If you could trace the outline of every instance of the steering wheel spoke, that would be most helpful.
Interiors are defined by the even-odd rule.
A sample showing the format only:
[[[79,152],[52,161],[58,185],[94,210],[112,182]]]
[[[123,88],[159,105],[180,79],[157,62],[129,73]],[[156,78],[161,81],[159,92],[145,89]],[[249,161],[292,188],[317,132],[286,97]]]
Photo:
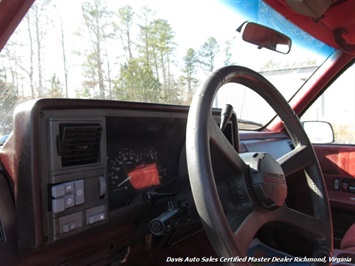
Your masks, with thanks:
[[[232,164],[235,169],[239,171],[242,169],[244,170],[247,167],[245,163],[231,144],[227,139],[223,133],[218,126],[212,115],[209,117],[208,130],[208,131],[210,135],[210,141],[218,151],[219,152],[219,156],[222,156],[224,160],[225,160]]]
[[[247,254],[248,249],[252,241],[255,237],[255,236],[260,229],[271,217],[269,217],[265,211],[261,209],[257,209],[259,210],[254,210],[238,225],[237,229],[234,230],[234,240],[236,245],[241,252],[241,256],[246,256]]]
[[[298,211],[290,208],[285,205],[284,206],[271,212],[261,209],[260,208],[252,211],[237,227],[234,231],[234,240],[236,245],[240,251],[242,256],[246,256],[249,247],[259,230],[265,225],[274,223],[285,228],[289,228],[289,232],[294,233],[302,233],[302,235],[306,235],[309,239],[322,241],[324,237],[324,233],[329,226],[329,222],[316,217]]]
[[[305,145],[300,145],[293,150],[276,160],[278,161],[278,162],[281,166],[284,172],[285,176],[287,176],[293,173],[303,169],[313,163],[308,160],[305,160],[305,158],[312,158],[312,151],[310,147]]]
[[[315,239],[324,237],[324,233],[330,225],[329,222],[317,217],[300,212],[296,210],[290,208],[285,205],[284,207],[279,210],[280,214],[278,216],[278,220],[292,226],[296,232],[297,231],[302,232],[303,235],[307,235]]]

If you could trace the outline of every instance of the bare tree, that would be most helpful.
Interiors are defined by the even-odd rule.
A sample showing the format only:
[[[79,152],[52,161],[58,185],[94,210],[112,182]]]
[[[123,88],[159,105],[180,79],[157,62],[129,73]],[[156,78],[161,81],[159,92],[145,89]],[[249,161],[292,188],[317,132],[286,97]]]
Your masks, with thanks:
[[[61,49],[62,58],[61,58],[63,65],[64,81],[65,97],[68,98],[69,96],[68,80],[69,66],[67,56],[67,50],[66,37],[64,29],[64,23],[62,18],[59,12],[57,12],[58,18],[57,16],[58,24],[57,26],[53,20],[53,24],[56,28],[58,26],[57,32],[58,31],[59,31],[57,35],[60,43]],[[57,11],[58,11],[55,5],[54,8]]]
[[[42,97],[44,94],[45,87],[43,83],[44,79],[43,62],[44,39],[47,34],[49,19],[46,11],[50,0],[46,0],[48,1],[39,2],[33,5],[28,15],[31,19],[29,21],[29,25],[35,31],[32,33],[29,32],[29,34],[34,35],[31,40],[33,50],[36,46],[36,51],[35,55],[36,59],[36,68],[38,77],[37,83],[38,81],[37,92],[39,97]]]
[[[93,79],[85,84],[94,85],[93,90],[97,84],[98,85],[99,93],[100,98],[105,98],[104,72],[103,68],[104,58],[104,53],[105,49],[103,44],[105,39],[106,40],[113,37],[113,30],[111,29],[112,23],[108,19],[112,17],[112,12],[109,11],[102,1],[98,0],[94,0],[93,2],[87,2],[83,3],[82,8],[82,12],[91,47],[89,52],[87,55],[87,63],[84,65],[86,68],[87,77]]]
[[[34,72],[34,49],[33,38],[32,34],[31,25],[31,21],[30,16],[26,16],[27,24],[28,28],[29,46],[30,52],[29,50],[30,58],[30,64],[28,72],[26,69],[19,65],[22,70],[23,70],[28,74],[30,82],[31,94],[32,98],[35,98],[34,85],[34,76],[33,78]],[[16,62],[18,62],[17,59]]]

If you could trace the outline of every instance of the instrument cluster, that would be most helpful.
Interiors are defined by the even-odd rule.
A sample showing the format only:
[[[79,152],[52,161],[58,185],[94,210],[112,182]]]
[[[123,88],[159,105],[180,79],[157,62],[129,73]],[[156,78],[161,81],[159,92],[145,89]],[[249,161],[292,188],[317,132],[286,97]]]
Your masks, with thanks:
[[[146,118],[134,120],[134,125],[131,120],[122,118],[122,120],[109,121],[107,128],[107,167],[109,202],[110,210],[121,208],[129,205],[134,197],[145,192],[155,191],[158,187],[168,183],[178,176],[178,168],[181,152],[184,145],[185,131],[183,120],[179,121],[175,121],[170,118],[168,119],[163,118],[151,120]]]
[[[108,164],[109,196],[110,206],[115,208],[124,206],[128,204],[132,196],[139,192],[148,190],[160,185],[164,180],[167,174],[167,168],[160,163],[158,151],[155,147],[132,148],[125,147],[114,149],[107,159]]]

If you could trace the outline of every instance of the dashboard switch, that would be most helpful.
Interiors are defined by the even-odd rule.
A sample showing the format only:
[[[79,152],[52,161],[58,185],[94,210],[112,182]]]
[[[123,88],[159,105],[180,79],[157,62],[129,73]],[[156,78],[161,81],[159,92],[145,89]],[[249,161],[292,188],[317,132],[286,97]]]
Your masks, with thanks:
[[[81,180],[77,180],[55,185],[51,187],[52,205],[52,210],[55,214],[63,211],[68,208],[74,207],[74,206],[83,204],[85,203],[84,186],[84,179],[79,179]]]
[[[97,222],[105,220],[105,213],[101,213],[94,215],[90,216],[88,220],[88,224],[92,224]]]
[[[52,199],[52,210],[54,213],[58,213],[64,211],[65,209],[64,199],[62,198],[58,198],[60,199]]]
[[[107,187],[106,186],[106,178],[105,180],[104,176],[100,176],[99,178],[100,190],[100,197],[104,196],[106,192]]]
[[[347,192],[348,190],[349,185],[347,180],[343,180],[342,184],[342,188],[344,192]]]
[[[53,198],[59,198],[64,196],[65,194],[65,188],[63,184],[59,185],[53,186],[51,188],[51,194]]]
[[[89,224],[94,224],[94,223],[106,220],[106,209],[105,205],[102,205],[89,209],[86,210],[86,223]]]
[[[333,189],[335,190],[339,190],[340,188],[340,182],[339,178],[335,178],[333,181]]]
[[[78,180],[76,181],[75,182],[75,205],[80,205],[85,203],[84,192],[84,180]]]
[[[70,214],[65,216],[59,217],[59,233],[66,233],[81,227],[83,226],[83,221],[82,212],[75,212],[77,213]]]
[[[64,206],[65,208],[69,208],[75,206],[75,204],[74,195],[72,194],[70,195],[68,195],[64,197]]]
[[[72,223],[64,224],[63,227],[62,231],[65,233],[73,230],[76,229],[76,223],[74,222],[70,222]]]
[[[68,182],[63,184],[64,186],[65,192],[66,194],[70,194],[74,193],[74,183],[72,182]]]

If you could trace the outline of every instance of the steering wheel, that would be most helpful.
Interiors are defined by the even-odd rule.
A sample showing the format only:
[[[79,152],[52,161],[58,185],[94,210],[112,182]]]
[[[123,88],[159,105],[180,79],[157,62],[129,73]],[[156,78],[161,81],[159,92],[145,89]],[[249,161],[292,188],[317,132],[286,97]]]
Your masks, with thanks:
[[[287,102],[272,84],[261,75],[250,69],[239,66],[228,66],[213,72],[195,94],[189,110],[186,134],[186,148],[189,177],[193,196],[197,210],[206,233],[217,255],[226,258],[247,256],[248,249],[252,241],[263,227],[273,225],[278,228],[306,238],[312,247],[309,256],[316,258],[330,257],[332,248],[332,227],[329,202],[323,177],[315,154],[311,144],[299,120]],[[282,120],[295,148],[277,160],[269,154],[263,152],[243,153],[239,154],[228,141],[218,126],[212,115],[212,104],[216,93],[221,86],[231,82],[241,84],[251,89],[264,98]],[[305,194],[309,195],[308,208],[294,207],[302,204]],[[298,187],[304,187],[307,193],[298,195]],[[282,250],[275,240],[276,249]],[[291,202],[285,201],[288,197],[293,198]],[[296,241],[296,245],[302,246],[304,244]],[[226,262],[231,265],[235,262]],[[269,237],[275,237],[273,233]]]

